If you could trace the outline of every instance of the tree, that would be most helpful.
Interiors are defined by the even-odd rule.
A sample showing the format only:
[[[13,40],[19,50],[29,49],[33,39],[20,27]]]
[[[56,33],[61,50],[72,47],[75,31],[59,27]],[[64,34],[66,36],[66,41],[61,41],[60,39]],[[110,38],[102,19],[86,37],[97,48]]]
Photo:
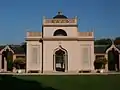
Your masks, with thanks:
[[[21,45],[21,47],[24,49],[25,55],[27,50],[25,49],[27,49],[26,42],[23,42]]]
[[[14,67],[16,67],[18,69],[25,69],[26,62],[25,58],[16,58],[13,63],[14,63]]]
[[[120,45],[120,37],[116,37],[114,41],[115,45]]]
[[[104,69],[106,64],[107,64],[108,61],[107,60],[105,57],[101,57],[97,58],[94,62],[95,69]]]
[[[112,43],[110,39],[109,38],[107,39],[103,39],[95,40],[94,44],[97,45],[111,45],[111,43]]]

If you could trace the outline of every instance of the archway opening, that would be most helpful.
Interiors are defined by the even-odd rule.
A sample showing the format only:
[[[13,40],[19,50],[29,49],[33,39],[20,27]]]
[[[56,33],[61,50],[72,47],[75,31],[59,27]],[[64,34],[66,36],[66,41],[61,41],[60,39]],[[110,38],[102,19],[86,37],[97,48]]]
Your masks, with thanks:
[[[11,51],[7,51],[7,59],[6,57],[7,63],[7,71],[12,71],[13,67],[13,52]]]
[[[7,71],[11,71],[13,66],[13,52],[8,49],[7,49],[3,51],[2,54],[2,60],[1,64],[2,62],[1,66],[2,64],[2,69],[5,70],[6,68]]]
[[[67,65],[68,67],[67,62],[67,52],[64,51],[60,49],[56,51],[54,57],[55,55],[55,70],[58,71],[65,72],[66,69],[67,71]]]
[[[64,30],[60,29],[59,29],[55,31],[53,35],[54,36],[67,36],[67,34]]]
[[[119,55],[118,51],[116,51],[113,47],[112,50],[111,49],[108,53],[108,70],[111,71],[119,71]]]

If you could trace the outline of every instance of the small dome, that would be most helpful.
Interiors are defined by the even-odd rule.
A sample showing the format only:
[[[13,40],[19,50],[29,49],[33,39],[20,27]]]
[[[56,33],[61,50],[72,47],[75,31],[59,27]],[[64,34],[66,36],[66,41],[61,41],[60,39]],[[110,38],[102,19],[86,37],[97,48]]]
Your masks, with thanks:
[[[63,12],[58,12],[58,14],[57,15],[52,18],[54,19],[66,19],[68,18],[61,13]]]

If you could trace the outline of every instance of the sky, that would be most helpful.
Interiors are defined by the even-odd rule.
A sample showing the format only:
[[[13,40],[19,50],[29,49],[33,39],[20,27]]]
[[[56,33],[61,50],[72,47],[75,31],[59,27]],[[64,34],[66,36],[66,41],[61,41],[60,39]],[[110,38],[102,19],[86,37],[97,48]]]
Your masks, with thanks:
[[[68,18],[72,18],[76,16],[78,17],[79,32],[80,31],[84,32],[88,31],[92,31],[94,28],[94,34],[96,39],[105,38],[112,38],[120,36],[120,0],[0,0],[0,44],[17,44],[21,43],[25,41],[26,33],[26,31],[41,31],[42,20],[43,16],[48,17],[46,18],[51,18],[56,15],[58,11],[62,11],[64,15],[68,16]]]

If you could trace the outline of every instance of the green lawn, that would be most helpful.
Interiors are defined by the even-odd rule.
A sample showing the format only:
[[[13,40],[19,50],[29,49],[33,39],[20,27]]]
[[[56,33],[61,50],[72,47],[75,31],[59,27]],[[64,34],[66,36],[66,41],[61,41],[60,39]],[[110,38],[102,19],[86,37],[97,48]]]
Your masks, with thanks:
[[[59,75],[53,76],[54,75],[48,76],[49,75],[43,76],[11,76],[5,75],[7,76],[0,76],[0,90],[120,90],[120,75],[97,75],[99,76],[95,75],[79,75],[81,76],[73,75],[69,76],[67,75],[61,76],[63,75],[57,76]]]

